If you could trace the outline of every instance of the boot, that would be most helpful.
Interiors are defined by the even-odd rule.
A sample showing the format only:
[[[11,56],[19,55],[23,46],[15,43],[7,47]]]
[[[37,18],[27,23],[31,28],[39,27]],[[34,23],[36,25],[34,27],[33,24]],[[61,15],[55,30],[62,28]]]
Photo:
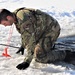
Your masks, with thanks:
[[[75,65],[75,52],[73,52],[66,50],[66,56],[64,60],[65,62]]]

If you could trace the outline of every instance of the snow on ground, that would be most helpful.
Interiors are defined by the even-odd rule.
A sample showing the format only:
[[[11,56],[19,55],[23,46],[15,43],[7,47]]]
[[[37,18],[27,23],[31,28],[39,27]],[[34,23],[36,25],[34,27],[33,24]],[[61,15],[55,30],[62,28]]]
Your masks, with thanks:
[[[61,8],[58,7],[63,7],[58,5],[59,4],[62,3],[61,5],[63,5],[63,2],[67,3],[64,1],[66,0],[63,0],[61,3],[60,1],[60,0],[59,1],[59,3],[58,2],[58,0],[54,0],[56,1],[52,0],[53,5],[52,3],[51,5],[51,1],[50,3],[51,0],[48,2],[48,0],[44,0],[41,4],[42,5],[39,5],[40,0],[36,0],[36,2],[33,0],[34,1],[30,0],[17,0],[19,1],[15,0],[0,0],[0,8],[6,8],[12,11],[15,9],[23,6],[24,8],[24,6],[27,7],[31,7],[38,8],[46,12],[51,15],[56,19],[57,19],[61,27],[61,33],[57,41],[62,42],[60,41],[65,41],[67,40],[69,42],[68,40],[70,40],[74,42],[75,42],[75,20],[75,15],[71,12],[74,12],[74,6],[72,9],[72,7],[74,4],[74,0],[71,1],[70,3],[72,2],[71,6],[69,3],[69,1],[66,5],[65,3],[63,9]],[[6,57],[2,56],[2,53],[4,53],[4,49],[7,47],[5,46],[0,45],[0,75],[75,75],[75,67],[74,65],[63,62],[60,62],[48,64],[44,64],[35,62],[33,58],[33,60],[30,65],[29,68],[28,68],[25,70],[19,70],[16,68],[16,64],[17,65],[23,61],[26,54],[26,49],[24,55],[18,54],[16,54],[16,52],[18,49],[19,48],[8,47],[8,54],[12,56],[10,57]],[[6,44],[8,43],[8,39],[9,35],[10,27],[5,27],[1,25],[0,26],[0,44]],[[12,37],[10,43],[10,45],[17,47],[20,47],[21,43],[21,40],[20,35],[16,30],[14,25],[14,27]],[[70,7],[69,11],[66,6],[68,3],[69,5],[69,9]],[[73,44],[71,45],[74,46],[75,46],[75,43]],[[66,13],[63,12],[65,12],[68,11],[66,15]],[[63,10],[61,11],[60,11],[61,9]],[[45,4],[46,3],[48,4]],[[50,5],[52,6],[49,6]]]

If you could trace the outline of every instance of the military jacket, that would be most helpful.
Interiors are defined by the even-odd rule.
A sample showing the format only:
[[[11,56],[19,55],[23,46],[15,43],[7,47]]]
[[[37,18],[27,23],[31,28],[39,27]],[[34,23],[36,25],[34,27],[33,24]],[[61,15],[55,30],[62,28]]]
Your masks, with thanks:
[[[48,15],[48,14],[37,9],[38,10],[27,8],[21,8],[20,10],[18,9],[13,12],[15,14],[16,14],[17,19],[17,23],[15,24],[18,31],[21,35],[22,39],[22,45],[28,50],[28,54],[26,58],[25,57],[25,61],[29,62],[30,63],[33,57],[35,45],[40,41],[40,39],[44,37],[45,34],[46,36],[46,34],[44,33],[51,32],[52,31],[54,30],[55,31],[53,32],[58,34],[56,35],[58,36],[59,33],[56,32],[61,29],[58,27],[57,26],[57,30],[55,30],[54,29],[54,26],[53,26],[53,30],[52,29],[52,26],[53,24],[50,23],[56,23],[57,21],[52,17]],[[53,38],[53,35],[55,39],[55,41],[57,37],[55,38],[55,36],[53,34],[52,32],[52,36]],[[51,35],[51,34],[47,34],[47,35],[47,36]]]

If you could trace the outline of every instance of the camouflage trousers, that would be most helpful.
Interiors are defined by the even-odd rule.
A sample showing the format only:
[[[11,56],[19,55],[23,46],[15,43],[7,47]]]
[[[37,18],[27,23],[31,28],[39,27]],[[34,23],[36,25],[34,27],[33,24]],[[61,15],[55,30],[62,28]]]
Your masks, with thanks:
[[[48,50],[43,50],[39,44],[35,47],[34,58],[35,56],[35,61],[42,63],[49,63],[53,62],[60,61],[64,60],[66,56],[66,52],[64,51],[51,50],[47,51]]]
[[[51,23],[53,24],[52,27],[53,30],[47,29],[49,30],[45,30],[47,31],[44,36],[45,37],[42,37],[39,41],[39,42],[36,46],[34,52],[34,56],[36,61],[44,63],[50,62],[61,61],[59,60],[64,60],[65,56],[66,56],[66,52],[64,51],[60,51],[53,49],[52,51],[52,48],[60,33],[60,27],[58,23],[59,22],[54,21],[56,22]],[[57,26],[54,26],[55,25]]]

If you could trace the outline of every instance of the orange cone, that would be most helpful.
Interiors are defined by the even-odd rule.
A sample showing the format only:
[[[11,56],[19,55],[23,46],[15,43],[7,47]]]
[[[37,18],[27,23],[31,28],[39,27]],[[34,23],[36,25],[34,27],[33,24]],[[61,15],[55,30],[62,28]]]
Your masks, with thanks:
[[[7,50],[8,51],[7,49],[9,48],[5,48],[4,50],[5,52],[1,54],[6,57],[12,57],[8,54]]]

